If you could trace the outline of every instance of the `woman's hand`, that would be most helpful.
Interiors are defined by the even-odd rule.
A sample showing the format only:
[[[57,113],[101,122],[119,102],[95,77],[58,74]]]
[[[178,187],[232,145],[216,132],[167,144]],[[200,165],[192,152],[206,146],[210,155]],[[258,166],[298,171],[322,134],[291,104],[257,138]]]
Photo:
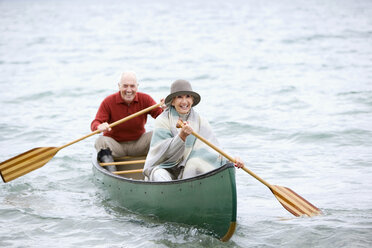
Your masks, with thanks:
[[[235,158],[235,164],[234,162],[235,166],[235,167],[239,168],[243,168],[244,166],[244,162],[238,157]]]
[[[184,141],[186,140],[187,136],[191,134],[193,131],[192,127],[190,126],[188,122],[183,122],[183,125],[179,134],[180,138]],[[181,121],[183,120],[178,120]]]

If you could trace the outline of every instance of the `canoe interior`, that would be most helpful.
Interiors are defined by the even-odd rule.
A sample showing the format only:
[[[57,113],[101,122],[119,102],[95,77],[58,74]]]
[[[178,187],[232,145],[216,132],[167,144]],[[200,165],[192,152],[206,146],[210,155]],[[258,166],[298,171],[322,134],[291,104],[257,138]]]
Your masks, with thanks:
[[[107,197],[114,200],[121,206],[131,211],[144,215],[155,216],[161,220],[186,224],[201,227],[223,241],[227,241],[234,233],[236,222],[236,196],[235,169],[232,164],[227,164],[212,171],[202,175],[192,178],[180,180],[175,180],[167,182],[153,182],[145,181],[142,173],[133,173],[121,175],[114,175],[99,164],[93,154],[93,170],[96,178],[96,182],[102,186]],[[134,164],[118,165],[116,170],[121,171],[143,169],[144,163]],[[121,158],[115,158],[115,162],[124,161],[131,161],[144,160],[146,157],[123,157]]]
[[[144,165],[144,163],[140,163],[138,164],[118,165],[116,166],[118,171],[127,171],[134,170],[143,169]],[[145,179],[144,176],[141,172],[137,173],[134,173],[119,175],[121,177],[133,180],[143,180]],[[132,161],[145,160],[146,158],[146,156],[141,156],[139,157],[125,157],[115,158],[115,162],[126,161]]]

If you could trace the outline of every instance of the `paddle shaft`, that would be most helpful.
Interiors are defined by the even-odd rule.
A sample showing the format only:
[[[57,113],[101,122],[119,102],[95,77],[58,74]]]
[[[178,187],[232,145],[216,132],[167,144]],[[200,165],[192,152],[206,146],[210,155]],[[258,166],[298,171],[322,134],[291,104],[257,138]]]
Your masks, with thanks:
[[[91,136],[97,134],[101,132],[99,129],[95,131],[82,137],[64,145],[59,147],[40,147],[32,149],[19,155],[0,163],[0,174],[4,182],[8,182],[26,174],[41,167],[51,160],[58,151],[66,147],[78,142]],[[162,105],[164,103],[160,103],[149,107],[115,122],[110,124],[109,127],[113,127],[147,112]]]
[[[138,116],[148,112],[156,108],[161,106],[164,103],[159,103],[142,110],[135,113],[110,124],[109,127],[111,128],[122,123],[134,118]],[[66,147],[85,139],[96,134],[100,133],[101,131],[97,129],[97,130],[91,133],[73,141],[66,144],[57,148],[60,150]]]
[[[206,144],[226,158],[232,162],[236,163],[235,162],[235,159],[217,147],[201,136],[193,131],[192,134]],[[259,181],[268,187],[271,187],[271,185],[263,179],[247,168],[245,167],[241,168]],[[182,125],[179,123],[182,127],[183,123],[182,124]]]

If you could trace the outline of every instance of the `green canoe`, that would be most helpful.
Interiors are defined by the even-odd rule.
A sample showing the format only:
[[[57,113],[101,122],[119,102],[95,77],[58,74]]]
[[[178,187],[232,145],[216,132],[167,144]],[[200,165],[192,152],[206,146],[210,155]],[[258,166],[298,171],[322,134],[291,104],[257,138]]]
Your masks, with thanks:
[[[187,179],[164,182],[153,182],[145,181],[141,172],[127,174],[113,174],[107,170],[97,162],[96,155],[93,153],[93,171],[97,184],[101,185],[108,197],[114,200],[121,206],[136,213],[144,215],[155,216],[164,221],[181,223],[203,228],[222,241],[228,241],[234,233],[236,225],[237,202],[236,195],[235,167],[230,163],[200,176]],[[119,173],[124,173],[124,171],[135,171],[143,168],[143,158],[131,158],[126,157],[122,158],[116,158],[115,162],[135,160],[139,163],[120,165],[116,166]],[[137,160],[142,159],[142,162]]]

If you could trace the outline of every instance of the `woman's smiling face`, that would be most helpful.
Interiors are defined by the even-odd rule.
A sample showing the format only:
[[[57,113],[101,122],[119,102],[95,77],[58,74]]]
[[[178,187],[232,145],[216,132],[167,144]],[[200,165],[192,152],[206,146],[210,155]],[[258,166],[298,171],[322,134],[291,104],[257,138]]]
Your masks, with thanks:
[[[172,106],[174,106],[176,110],[179,114],[187,114],[190,110],[193,104],[193,97],[190,95],[179,95],[181,96],[176,96],[172,101]]]

